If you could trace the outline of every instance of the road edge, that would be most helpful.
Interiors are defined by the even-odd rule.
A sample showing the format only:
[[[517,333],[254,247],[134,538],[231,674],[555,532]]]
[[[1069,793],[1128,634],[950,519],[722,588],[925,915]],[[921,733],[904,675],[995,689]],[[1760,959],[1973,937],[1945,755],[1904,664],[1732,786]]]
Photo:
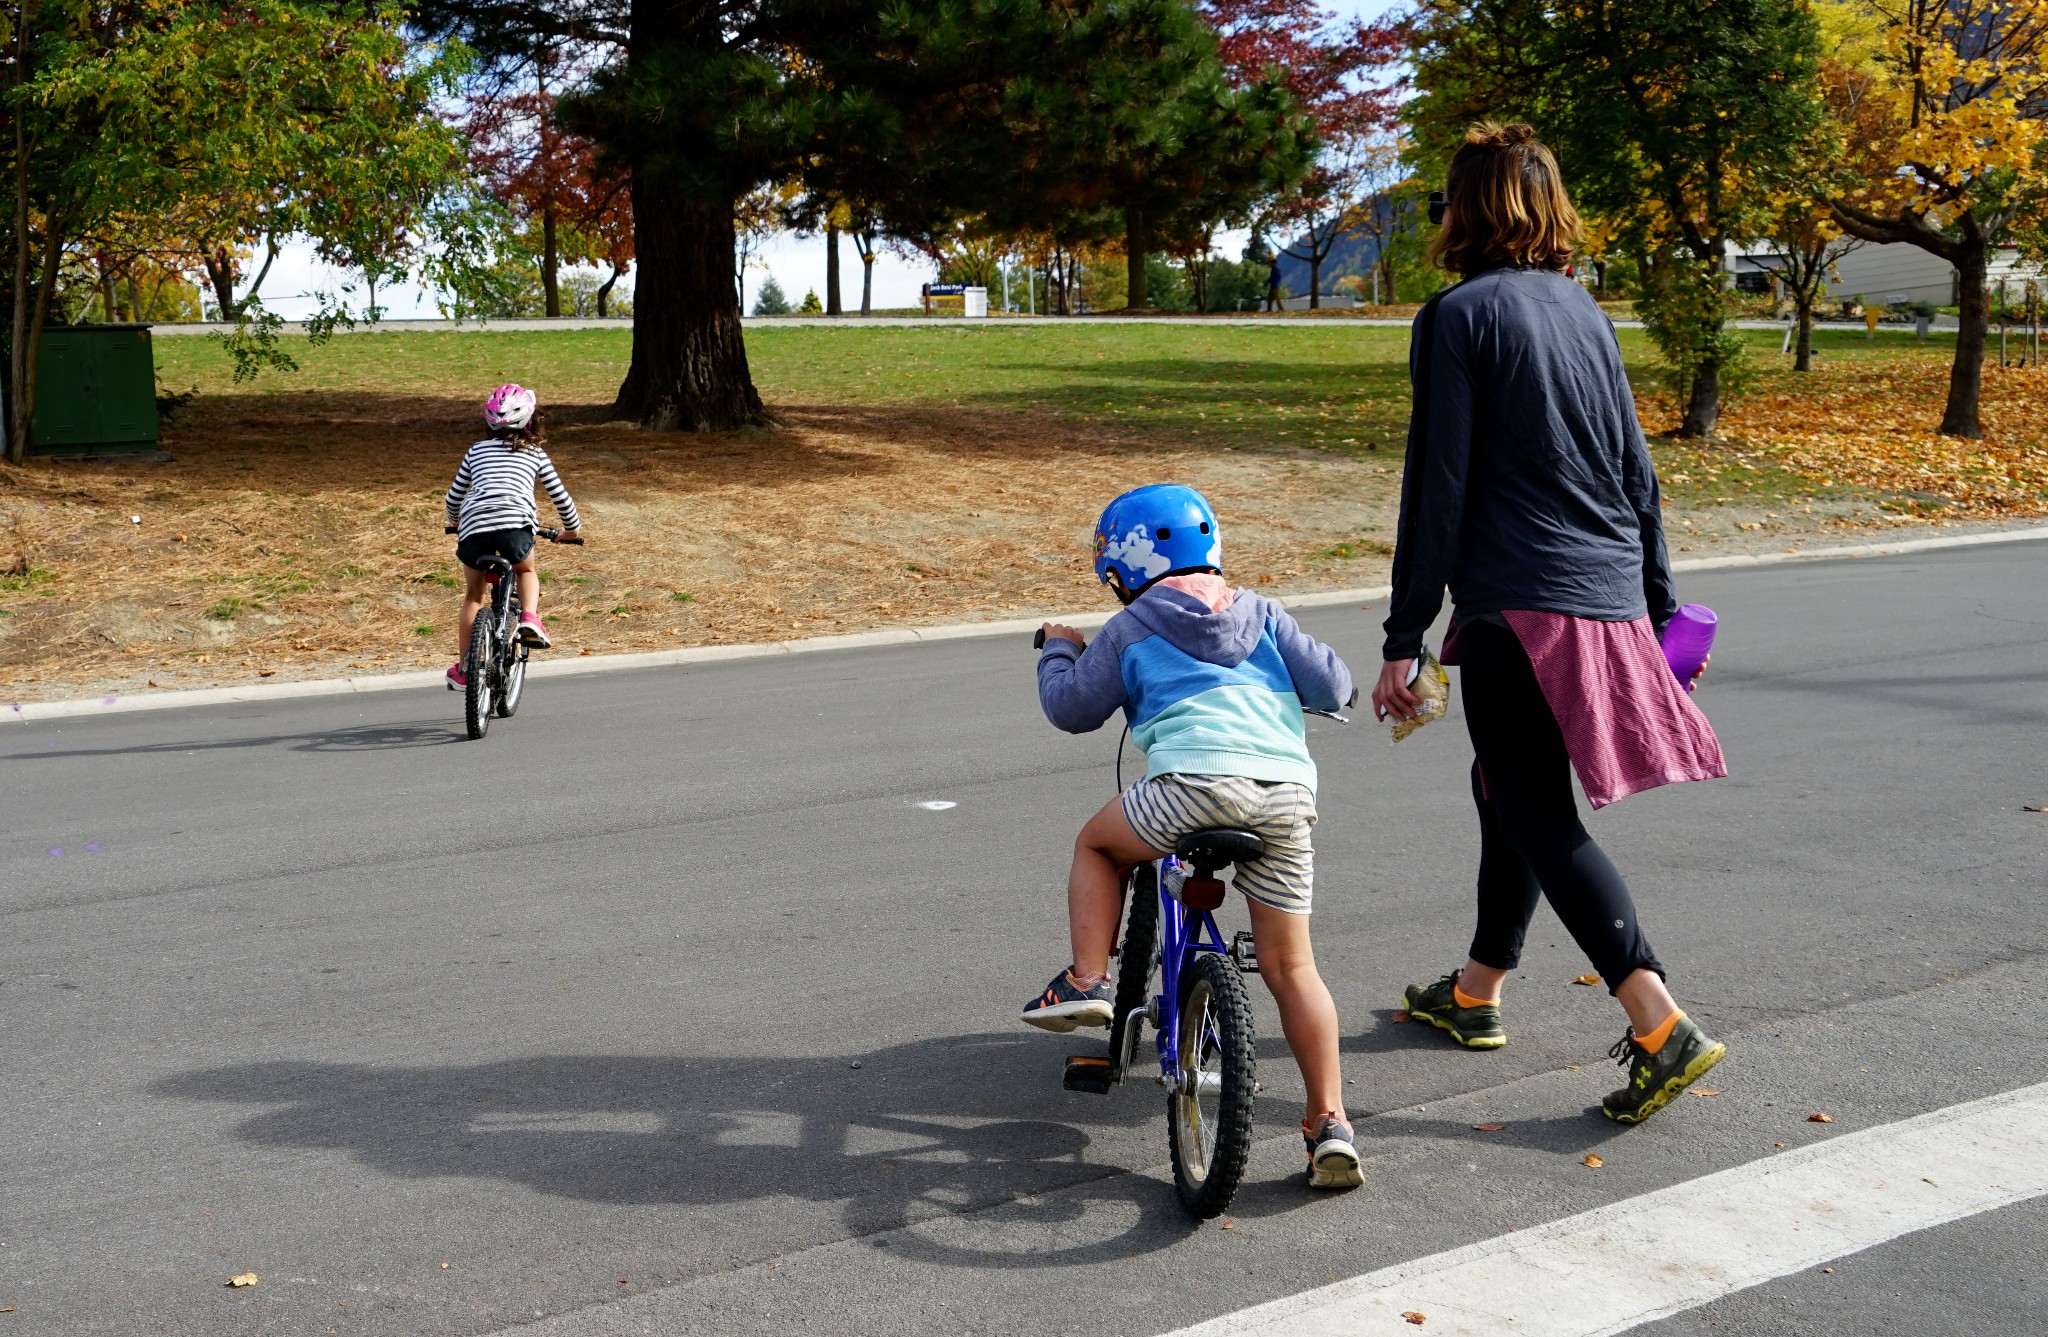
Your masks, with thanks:
[[[1041,618],[889,628],[853,634],[532,661],[528,673],[537,679],[631,670],[1007,635],[1026,635],[1039,627]],[[437,670],[420,671],[227,687],[164,691],[128,696],[115,694],[49,702],[12,702],[0,711],[0,724],[185,707],[380,692],[438,685],[444,676]],[[2024,528],[1883,543],[1680,560],[1672,564],[1676,573],[1776,565],[1803,561],[1904,555],[1924,551],[2048,539],[2048,522]],[[1378,586],[1271,595],[1288,608],[1311,608],[1388,598],[1390,587]],[[1056,614],[1052,618],[1084,629],[1103,625],[1114,610]]]

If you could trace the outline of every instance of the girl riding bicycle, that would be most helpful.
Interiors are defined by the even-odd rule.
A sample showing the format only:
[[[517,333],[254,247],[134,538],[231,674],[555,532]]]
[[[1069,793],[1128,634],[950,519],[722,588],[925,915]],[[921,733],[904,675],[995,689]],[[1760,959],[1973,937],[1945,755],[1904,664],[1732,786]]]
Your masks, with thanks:
[[[539,579],[532,555],[538,521],[535,486],[544,486],[563,526],[562,542],[577,540],[580,526],[575,506],[542,446],[545,436],[534,391],[509,383],[494,389],[482,411],[491,435],[469,447],[446,496],[447,521],[458,531],[456,555],[463,567],[465,586],[459,621],[458,658],[445,674],[451,691],[467,686],[462,657],[469,645],[472,623],[486,600],[486,574],[474,565],[482,557],[494,555],[513,563],[519,584],[519,639],[535,649],[550,649],[551,641],[539,614]]]
[[[1124,605],[1089,646],[1076,628],[1047,622],[1038,673],[1041,705],[1052,724],[1071,733],[1091,732],[1121,708],[1148,763],[1147,774],[1088,820],[1076,840],[1068,890],[1072,963],[1023,1009],[1024,1022],[1056,1032],[1111,1024],[1114,1009],[1107,964],[1121,915],[1123,875],[1130,867],[1172,854],[1180,837],[1205,827],[1247,829],[1264,839],[1264,854],[1238,863],[1234,884],[1247,898],[1261,976],[1274,996],[1308,1095],[1303,1130],[1313,1188],[1351,1187],[1362,1182],[1351,1126],[1344,1110],[1336,1008],[1316,968],[1309,932],[1316,769],[1307,749],[1302,708],[1337,710],[1354,695],[1350,671],[1334,651],[1306,635],[1282,607],[1223,580],[1217,519],[1201,493],[1183,485],[1156,485],[1127,492],[1110,503],[1098,523],[1094,543],[1096,573]]]

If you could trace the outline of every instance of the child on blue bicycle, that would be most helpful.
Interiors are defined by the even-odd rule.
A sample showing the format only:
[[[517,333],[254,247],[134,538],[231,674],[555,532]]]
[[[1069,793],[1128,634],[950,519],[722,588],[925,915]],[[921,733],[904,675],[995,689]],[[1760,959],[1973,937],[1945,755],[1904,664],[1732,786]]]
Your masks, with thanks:
[[[1304,634],[1284,608],[1222,579],[1218,524],[1206,500],[1189,486],[1155,485],[1127,492],[1110,503],[1098,523],[1094,540],[1096,573],[1124,605],[1090,645],[1076,629],[1047,622],[1038,673],[1041,704],[1050,722],[1071,733],[1092,732],[1121,708],[1148,762],[1146,775],[1089,820],[1076,839],[1068,896],[1073,963],[1024,1009],[1023,1021],[1054,1032],[1110,1024],[1114,1012],[1107,964],[1121,915],[1124,875],[1131,867],[1171,854],[1182,834],[1222,826],[1255,832],[1266,843],[1264,856],[1238,863],[1233,883],[1247,898],[1261,974],[1273,994],[1308,1093],[1304,1132],[1312,1187],[1350,1187],[1363,1182],[1351,1127],[1344,1111],[1337,1011],[1315,965],[1309,932],[1316,769],[1306,748],[1303,706],[1334,711],[1354,696],[1350,671],[1333,651]]]

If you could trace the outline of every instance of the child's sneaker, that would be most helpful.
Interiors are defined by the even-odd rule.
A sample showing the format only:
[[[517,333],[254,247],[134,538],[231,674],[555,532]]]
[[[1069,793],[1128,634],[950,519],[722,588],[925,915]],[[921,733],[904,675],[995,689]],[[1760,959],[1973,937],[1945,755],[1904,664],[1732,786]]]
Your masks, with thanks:
[[[1109,1026],[1114,1014],[1113,991],[1107,977],[1085,991],[1075,983],[1068,971],[1061,971],[1042,994],[1023,1009],[1022,1020],[1028,1024],[1056,1033],[1068,1033],[1080,1026]]]
[[[1638,1123],[1659,1109],[1724,1058],[1727,1046],[1704,1035],[1690,1018],[1681,1016],[1657,1052],[1651,1055],[1636,1039],[1632,1027],[1609,1051],[1610,1057],[1618,1058],[1629,1072],[1628,1085],[1603,1097],[1603,1112],[1614,1121],[1627,1124]]]
[[[521,612],[516,633],[520,642],[528,647],[540,649],[551,649],[551,640],[539,615],[535,613]]]
[[[1488,1003],[1473,1007],[1459,1006],[1455,992],[1459,972],[1454,972],[1429,985],[1410,985],[1403,994],[1403,1005],[1413,1020],[1423,1022],[1445,1031],[1459,1044],[1468,1048],[1489,1049],[1501,1047],[1507,1042],[1498,1004]]]
[[[1303,1134],[1308,1160],[1308,1183],[1311,1188],[1348,1188],[1362,1185],[1363,1179],[1352,1128],[1341,1116],[1333,1112],[1325,1114],[1315,1121],[1303,1120]]]
[[[467,684],[467,678],[462,663],[458,661],[447,670],[445,677],[449,690],[456,691],[466,690]]]

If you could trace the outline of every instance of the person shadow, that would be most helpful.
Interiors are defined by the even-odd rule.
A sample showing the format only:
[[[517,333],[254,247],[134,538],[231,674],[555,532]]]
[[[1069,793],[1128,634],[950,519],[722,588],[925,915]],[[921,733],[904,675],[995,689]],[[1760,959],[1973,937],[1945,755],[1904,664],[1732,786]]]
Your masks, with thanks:
[[[856,1237],[894,1232],[887,1244],[900,1256],[974,1267],[1047,1267],[1133,1256],[1167,1247],[1196,1228],[1178,1208],[1171,1184],[1088,1156],[1094,1142],[1085,1126],[1160,1126],[1161,1106],[1149,1087],[1102,1097],[1061,1091],[1057,1064],[1040,1037],[966,1035],[832,1057],[597,1055],[532,1057],[443,1067],[277,1060],[194,1070],[159,1080],[152,1089],[160,1097],[252,1106],[234,1135],[263,1146],[345,1152],[379,1173],[402,1179],[457,1177],[501,1180],[557,1197],[617,1205],[738,1205],[780,1194],[840,1205],[846,1230]]]

